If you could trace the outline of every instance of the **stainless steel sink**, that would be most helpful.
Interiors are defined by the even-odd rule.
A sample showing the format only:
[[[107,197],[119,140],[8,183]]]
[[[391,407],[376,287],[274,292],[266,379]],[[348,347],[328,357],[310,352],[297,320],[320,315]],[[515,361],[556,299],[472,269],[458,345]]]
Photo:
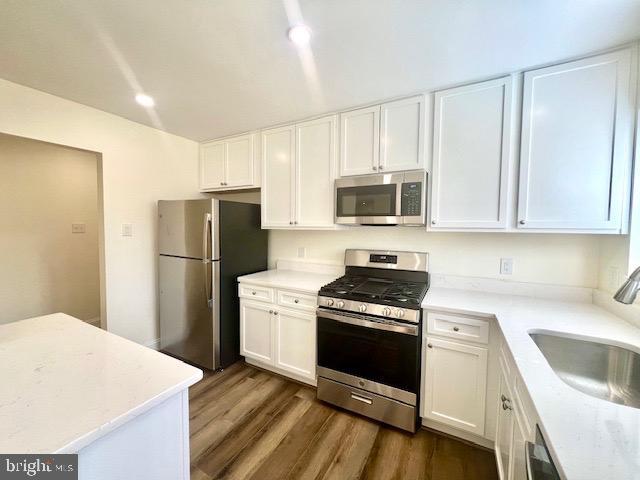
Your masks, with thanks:
[[[534,333],[529,334],[560,379],[570,386],[588,395],[615,403],[640,409],[640,355],[630,350],[620,347],[597,342],[576,339],[545,333]]]

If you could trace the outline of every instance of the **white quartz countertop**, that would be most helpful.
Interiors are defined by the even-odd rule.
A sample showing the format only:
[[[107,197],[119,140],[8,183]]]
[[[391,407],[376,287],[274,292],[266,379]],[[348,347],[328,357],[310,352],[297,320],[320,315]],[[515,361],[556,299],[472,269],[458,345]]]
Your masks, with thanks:
[[[270,287],[288,289],[317,294],[320,288],[338,278],[341,275],[300,271],[296,270],[274,269],[238,277],[239,283],[248,283]]]
[[[183,362],[100,329],[67,315],[59,313],[0,325],[0,453],[74,453],[109,432],[200,380],[202,371]]]
[[[515,360],[517,368],[528,390],[541,423],[541,428],[556,464],[564,478],[571,480],[623,480],[640,479],[640,409],[614,404],[582,393],[565,384],[554,372],[528,334],[537,331],[559,332],[568,336],[614,344],[640,352],[640,330],[601,308],[589,303],[573,303],[507,295],[441,288],[431,288],[423,301],[422,308],[495,317]]]

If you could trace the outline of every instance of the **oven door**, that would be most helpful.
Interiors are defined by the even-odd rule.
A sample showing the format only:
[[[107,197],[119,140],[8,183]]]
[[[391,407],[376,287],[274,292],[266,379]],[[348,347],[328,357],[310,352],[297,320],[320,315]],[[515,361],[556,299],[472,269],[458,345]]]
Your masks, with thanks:
[[[371,176],[339,179],[335,182],[336,205],[336,224],[379,224],[394,225],[402,223],[401,210],[401,186],[403,179],[403,174],[387,174]]]
[[[421,341],[419,325],[415,325],[381,319],[376,317],[352,314],[321,308],[317,309],[317,351],[318,375],[356,387],[365,389],[412,405],[417,405]]]

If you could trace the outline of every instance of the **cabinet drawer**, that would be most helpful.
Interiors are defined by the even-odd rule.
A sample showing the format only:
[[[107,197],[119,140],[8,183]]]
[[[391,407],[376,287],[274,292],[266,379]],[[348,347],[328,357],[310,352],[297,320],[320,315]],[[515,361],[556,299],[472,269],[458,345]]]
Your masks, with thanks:
[[[274,302],[274,289],[267,287],[258,286],[247,284],[239,284],[239,297],[244,298],[248,298],[261,301]]]
[[[456,315],[432,312],[427,313],[427,330],[429,334],[444,336],[484,344],[488,343],[489,331],[489,325],[488,321],[479,319]]]
[[[317,304],[317,295],[312,295],[282,290],[278,290],[277,295],[277,303],[282,306],[311,312],[315,311]]]

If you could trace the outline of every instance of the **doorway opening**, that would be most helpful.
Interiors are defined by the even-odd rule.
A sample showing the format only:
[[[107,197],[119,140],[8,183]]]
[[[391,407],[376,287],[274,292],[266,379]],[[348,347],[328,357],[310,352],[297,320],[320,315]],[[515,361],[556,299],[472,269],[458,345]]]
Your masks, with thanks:
[[[98,153],[0,133],[0,324],[53,313],[61,312],[106,329],[104,293],[104,252],[102,176],[102,157]]]

